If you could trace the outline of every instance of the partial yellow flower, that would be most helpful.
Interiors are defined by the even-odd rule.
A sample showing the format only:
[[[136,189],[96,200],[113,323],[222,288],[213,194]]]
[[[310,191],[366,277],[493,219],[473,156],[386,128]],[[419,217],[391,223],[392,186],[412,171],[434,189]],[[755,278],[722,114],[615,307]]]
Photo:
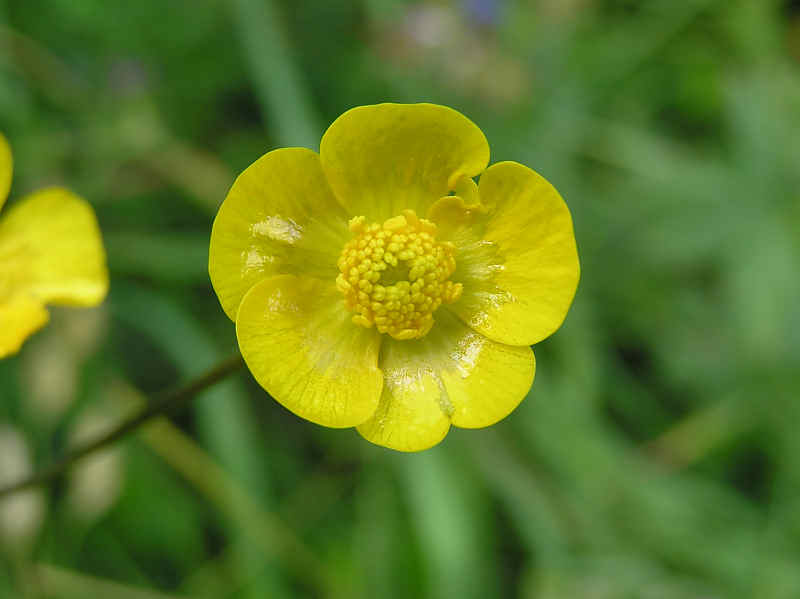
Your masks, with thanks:
[[[75,306],[92,306],[102,302],[109,288],[104,249],[94,212],[87,202],[65,189],[54,187],[38,191],[21,200],[0,215],[0,359],[18,351],[25,339],[45,325],[49,318],[45,304],[57,304]],[[6,139],[0,134],[0,209],[4,204],[10,188],[12,173],[12,156]]]
[[[323,135],[320,154],[303,148],[286,148],[268,152],[239,175],[217,214],[211,234],[209,272],[222,308],[234,322],[242,355],[257,381],[279,402],[302,418],[330,427],[355,427],[368,441],[400,451],[418,451],[439,443],[452,425],[467,428],[487,427],[508,415],[525,397],[534,379],[535,361],[530,346],[553,333],[563,322],[578,285],[579,263],[570,213],[556,190],[537,173],[513,161],[489,166],[489,146],[479,127],[453,109],[431,104],[383,104],[355,108],[341,115]]]

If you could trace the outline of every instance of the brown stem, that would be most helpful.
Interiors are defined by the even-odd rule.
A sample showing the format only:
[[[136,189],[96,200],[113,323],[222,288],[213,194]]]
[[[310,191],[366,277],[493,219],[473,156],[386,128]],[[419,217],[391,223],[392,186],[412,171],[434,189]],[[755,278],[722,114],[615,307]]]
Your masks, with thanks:
[[[154,417],[169,413],[181,406],[200,392],[215,384],[244,366],[244,360],[237,354],[222,362],[210,371],[180,388],[165,394],[152,402],[139,413],[121,423],[114,429],[94,440],[69,452],[59,459],[28,478],[9,485],[0,489],[0,499],[13,493],[44,484],[61,475],[76,462],[84,457],[117,441]]]

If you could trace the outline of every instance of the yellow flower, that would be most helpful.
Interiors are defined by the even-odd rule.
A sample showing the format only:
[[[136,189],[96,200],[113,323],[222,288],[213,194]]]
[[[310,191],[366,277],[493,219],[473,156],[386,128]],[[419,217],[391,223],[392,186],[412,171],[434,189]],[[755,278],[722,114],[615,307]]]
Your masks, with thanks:
[[[23,199],[0,215],[0,358],[17,352],[25,339],[47,323],[49,316],[44,304],[57,304],[75,306],[92,306],[101,302],[107,293],[108,279],[103,246],[95,216],[89,204],[65,189],[53,187],[38,191]],[[0,210],[10,190],[12,171],[12,156],[6,139],[0,134]]]
[[[531,346],[559,328],[573,299],[579,277],[579,264],[570,214],[559,194],[545,179],[521,164],[506,161],[489,166],[489,146],[483,134],[470,120],[450,108],[429,104],[357,106],[339,117],[323,135],[320,154],[304,148],[282,148],[264,155],[239,175],[216,216],[211,237],[209,270],[213,286],[226,314],[235,322],[240,351],[256,380],[279,402],[301,417],[328,427],[354,427],[369,441],[398,450],[417,451],[437,444],[453,425],[466,428],[487,427],[508,415],[525,397],[533,381],[535,362]]]

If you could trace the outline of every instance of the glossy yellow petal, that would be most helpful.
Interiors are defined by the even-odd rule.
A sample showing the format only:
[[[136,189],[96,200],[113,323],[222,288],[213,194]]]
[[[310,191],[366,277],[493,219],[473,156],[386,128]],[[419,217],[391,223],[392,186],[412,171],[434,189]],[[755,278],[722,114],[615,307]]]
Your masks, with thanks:
[[[243,357],[257,381],[279,402],[296,414],[310,421],[330,427],[351,427],[362,423],[373,415],[378,405],[383,378],[378,366],[380,337],[376,330],[355,326],[334,283],[291,275],[277,275],[260,282],[247,293],[241,302],[236,321],[237,336]]]
[[[0,208],[1,210],[9,192],[12,178],[13,168],[13,160],[10,148],[5,137],[0,132]]]
[[[100,303],[105,297],[108,287],[108,276],[101,236],[93,210],[86,201],[63,188],[48,188],[32,194],[5,211],[0,220],[0,298],[26,293],[43,302],[77,306],[91,306]]]
[[[384,340],[380,365],[384,373],[385,389],[375,416],[357,428],[361,435],[373,443],[403,451],[419,451],[435,445],[445,436],[451,423],[459,427],[474,428],[489,426],[508,415],[526,395],[533,381],[535,364],[532,350],[526,346],[509,346],[495,342],[472,330],[446,310],[438,310],[435,326],[425,338],[411,341]]]
[[[419,357],[419,344],[425,340],[409,341],[398,341],[386,336],[381,353],[381,368],[384,374],[384,388],[377,410],[372,418],[358,427],[358,432],[366,439],[375,444],[397,450],[411,452],[424,450],[437,444],[446,436],[451,424],[441,382],[436,372]]]
[[[347,227],[348,216],[334,198],[322,171],[318,154],[303,148],[284,148],[267,153],[240,174],[231,188],[214,221],[209,250],[209,272],[214,289],[226,314],[234,320],[243,297],[257,282],[276,274],[302,274],[334,281],[338,273],[336,261],[343,245],[351,235]]]
[[[489,147],[484,135],[474,123],[452,108],[430,104],[380,104],[354,108],[341,115],[328,129],[322,138],[320,154],[324,171],[338,199],[352,216],[364,215],[370,222],[379,222],[399,214],[404,209],[413,209],[419,214],[425,214],[432,203],[455,187],[462,176],[471,177],[483,171],[489,161]]]
[[[0,358],[16,353],[27,338],[47,323],[49,316],[41,301],[27,294],[18,294],[6,299],[0,299]]]
[[[451,279],[464,285],[463,297],[451,307],[471,328],[499,342],[511,345],[531,345],[551,335],[563,322],[576,291],[580,269],[572,222],[568,208],[558,193],[546,180],[529,168],[514,162],[504,162],[493,165],[482,174],[479,183],[480,200],[487,213],[472,208],[467,215],[462,203],[461,213],[454,199],[442,198],[432,209],[432,216],[445,237],[457,246],[457,268]]]
[[[449,345],[446,361],[440,372],[441,377],[453,408],[451,419],[454,425],[463,428],[479,428],[489,426],[503,419],[515,409],[528,393],[534,380],[535,360],[532,349],[528,346],[512,346],[496,342],[472,330],[452,315],[447,316],[453,320],[442,334],[440,343]],[[455,347],[450,346],[456,340]],[[447,322],[442,318],[443,325]]]

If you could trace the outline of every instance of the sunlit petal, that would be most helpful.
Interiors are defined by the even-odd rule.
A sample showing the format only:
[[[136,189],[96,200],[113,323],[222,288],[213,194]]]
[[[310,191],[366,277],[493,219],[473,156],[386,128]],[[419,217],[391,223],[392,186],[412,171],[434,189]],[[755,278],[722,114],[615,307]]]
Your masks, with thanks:
[[[431,214],[443,235],[457,246],[457,268],[452,278],[464,285],[463,296],[452,308],[473,329],[497,341],[513,345],[531,345],[551,335],[563,322],[576,291],[580,270],[571,217],[568,208],[558,193],[544,178],[525,166],[512,162],[503,162],[491,166],[480,178],[479,190],[481,207],[466,206],[454,198],[443,198],[432,207]]]
[[[347,226],[347,216],[333,196],[322,172],[318,154],[303,148],[284,148],[267,153],[242,172],[231,188],[214,221],[209,252],[209,271],[213,286],[225,312],[233,320],[243,297],[255,284],[270,276],[283,273],[302,274],[333,280],[337,275],[336,260],[343,244],[350,235]]]
[[[358,428],[360,434],[373,443],[403,451],[418,451],[436,444],[445,436],[451,423],[463,428],[476,428],[488,426],[507,416],[525,397],[533,381],[535,363],[532,350],[526,346],[510,346],[495,342],[472,330],[447,311],[443,310],[436,325],[426,337],[411,341],[384,340],[380,364],[384,373],[385,389],[375,416]]]
[[[380,104],[354,108],[341,115],[329,128],[322,138],[320,154],[324,171],[338,199],[352,216],[365,215],[369,221],[381,221],[399,214],[404,209],[412,209],[423,215],[432,203],[455,187],[463,176],[470,177],[479,174],[489,162],[489,147],[484,135],[474,123],[452,108],[430,104]]]
[[[366,329],[354,325],[340,295],[332,284],[310,278],[302,278],[291,275],[278,275],[267,279],[252,288],[243,299],[236,320],[237,335],[242,355],[255,378],[275,399],[297,415],[316,423],[332,427],[348,427],[360,424],[372,416],[378,405],[383,378],[378,368],[379,334],[373,329]]]

